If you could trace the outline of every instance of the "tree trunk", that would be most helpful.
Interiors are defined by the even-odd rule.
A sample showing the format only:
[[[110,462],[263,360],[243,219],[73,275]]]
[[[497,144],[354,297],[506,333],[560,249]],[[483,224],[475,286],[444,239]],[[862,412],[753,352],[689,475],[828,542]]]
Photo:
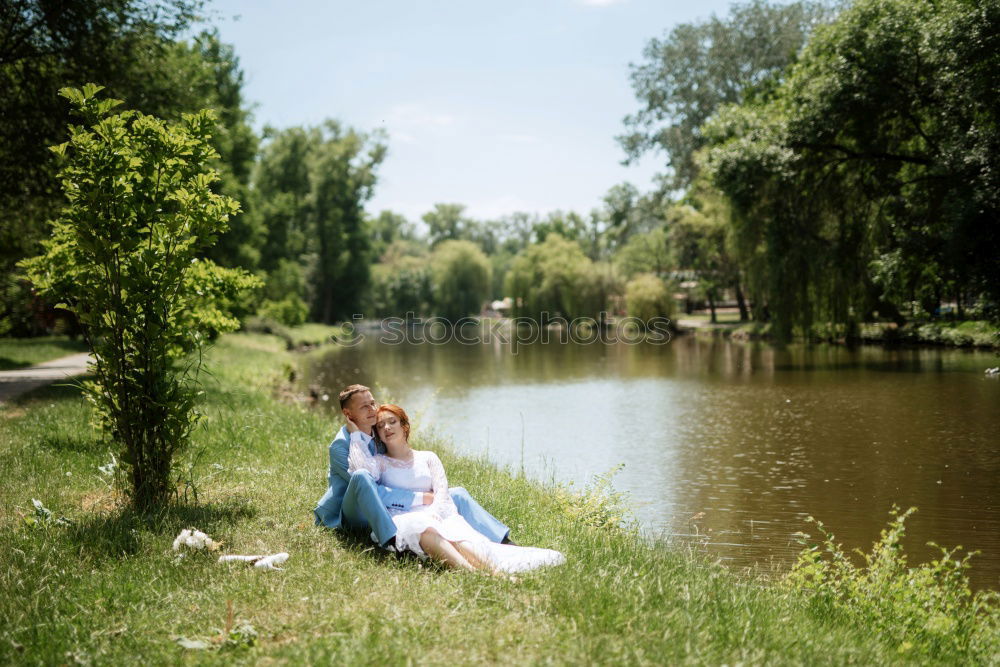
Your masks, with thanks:
[[[739,279],[735,280],[735,290],[740,316],[740,321],[745,322],[749,320],[749,313]]]
[[[717,319],[715,301],[715,290],[713,289],[707,292],[711,316],[710,320],[712,324],[717,324]]]

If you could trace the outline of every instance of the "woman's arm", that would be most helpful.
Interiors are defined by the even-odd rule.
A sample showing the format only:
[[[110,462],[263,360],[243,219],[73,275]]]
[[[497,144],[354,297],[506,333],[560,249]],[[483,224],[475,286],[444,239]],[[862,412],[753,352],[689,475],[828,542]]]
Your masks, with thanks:
[[[371,454],[361,432],[357,431],[351,433],[350,442],[350,447],[348,455],[348,472],[353,473],[359,470],[365,470],[369,472],[375,481],[379,481],[381,474],[381,467],[376,457]]]
[[[449,493],[447,480],[443,465],[437,455],[433,452],[427,451],[428,465],[432,481],[433,502],[431,504],[431,511],[439,518],[443,519],[457,511]]]

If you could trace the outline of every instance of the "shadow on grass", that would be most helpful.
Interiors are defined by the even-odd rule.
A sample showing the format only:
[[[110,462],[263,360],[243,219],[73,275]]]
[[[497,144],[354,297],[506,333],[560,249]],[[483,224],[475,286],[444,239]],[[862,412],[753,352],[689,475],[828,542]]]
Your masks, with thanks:
[[[44,448],[57,452],[74,452],[78,453],[97,452],[107,448],[105,442],[99,438],[95,437],[86,437],[82,435],[74,434],[55,434],[44,436],[39,443]]]
[[[221,526],[228,526],[253,517],[258,513],[253,506],[238,500],[197,505],[175,504],[155,513],[141,513],[129,506],[86,517],[69,527],[66,537],[82,551],[98,557],[108,558],[123,557],[135,554],[139,551],[143,532],[173,537],[184,528],[195,527],[209,534],[218,533]]]
[[[23,405],[38,401],[60,401],[80,398],[82,394],[80,383],[95,378],[92,374],[78,376],[68,380],[62,380],[30,391],[11,400],[9,404],[18,405]]]
[[[368,552],[368,556],[380,564],[399,563],[409,563],[415,566],[420,560],[416,555],[409,552],[403,552],[399,553],[380,548],[374,544],[369,535],[369,531],[337,529],[325,529],[324,534],[331,537],[344,549],[360,553]],[[445,566],[439,566],[431,560],[424,567],[446,570]]]

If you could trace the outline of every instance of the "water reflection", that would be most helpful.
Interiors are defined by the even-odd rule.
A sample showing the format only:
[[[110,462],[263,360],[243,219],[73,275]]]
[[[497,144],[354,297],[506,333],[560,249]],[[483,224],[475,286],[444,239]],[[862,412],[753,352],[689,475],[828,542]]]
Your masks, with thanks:
[[[924,544],[929,540],[983,551],[974,561],[974,584],[1000,589],[1000,507],[997,500],[1000,459],[1000,381],[983,377],[982,370],[995,362],[989,353],[938,349],[847,348],[832,346],[777,348],[684,337],[665,345],[527,345],[514,354],[502,345],[383,345],[373,338],[354,348],[330,349],[311,371],[307,381],[327,386],[332,394],[347,383],[360,382],[379,388],[379,400],[395,399],[417,415],[420,429],[432,428],[451,437],[460,451],[488,455],[491,460],[542,478],[582,483],[620,463],[626,463],[614,486],[630,493],[640,519],[649,531],[667,534],[739,566],[773,562],[784,566],[799,548],[791,536],[809,528],[804,518],[812,514],[826,523],[847,548],[871,546],[894,504],[921,508],[909,521],[908,547],[919,561],[936,554]]]

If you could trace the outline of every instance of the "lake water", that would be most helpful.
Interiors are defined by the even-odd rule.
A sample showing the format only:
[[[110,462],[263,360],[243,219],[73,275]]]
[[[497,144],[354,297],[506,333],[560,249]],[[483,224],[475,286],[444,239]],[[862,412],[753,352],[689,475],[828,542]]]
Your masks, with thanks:
[[[389,344],[370,332],[362,343],[322,353],[304,379],[327,389],[330,409],[337,409],[336,394],[344,385],[359,382],[376,388],[376,400],[398,402],[409,412],[419,430],[431,429],[453,440],[455,448],[543,480],[582,484],[622,463],[613,487],[628,493],[634,513],[648,533],[664,535],[737,567],[786,568],[800,548],[793,535],[799,531],[817,533],[805,520],[810,515],[824,522],[846,548],[869,548],[888,519],[892,505],[920,508],[908,521],[907,549],[915,563],[936,555],[926,541],[983,552],[973,559],[972,581],[975,588],[1000,588],[1000,379],[984,377],[984,369],[999,364],[992,352],[929,348],[888,350],[880,347],[792,346],[785,348],[682,336],[661,345],[534,343],[513,348],[501,343]]]

